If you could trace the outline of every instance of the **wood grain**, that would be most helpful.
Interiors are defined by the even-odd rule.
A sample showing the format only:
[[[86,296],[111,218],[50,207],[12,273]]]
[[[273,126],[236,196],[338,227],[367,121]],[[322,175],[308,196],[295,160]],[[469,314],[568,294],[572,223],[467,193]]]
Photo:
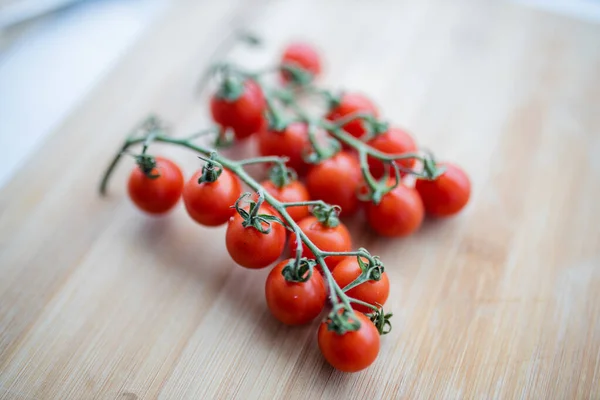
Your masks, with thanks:
[[[581,399],[600,398],[600,92],[600,27],[501,2],[483,1],[322,1],[252,2],[228,1],[177,2],[0,193],[0,398],[13,399],[397,398],[510,398]],[[252,272],[235,267],[223,248],[222,229],[202,229],[189,220],[181,207],[166,218],[150,218],[138,213],[126,199],[124,187],[127,167],[118,169],[108,198],[100,199],[96,192],[98,177],[128,130],[147,114],[155,111],[172,123],[175,132],[188,132],[207,124],[205,99],[194,96],[193,85],[221,39],[242,23],[269,40],[260,53],[235,48],[230,57],[251,65],[267,64],[285,41],[301,37],[318,44],[327,60],[326,84],[369,93],[391,120],[410,129],[422,146],[433,149],[441,159],[456,160],[470,172],[474,189],[472,202],[460,216],[446,221],[428,221],[418,234],[403,240],[382,240],[369,233],[359,219],[351,223],[355,243],[382,257],[393,284],[388,308],[394,312],[394,331],[384,338],[380,358],[370,369],[353,375],[336,372],[321,359],[315,341],[315,325],[291,330],[275,322],[264,308],[263,285],[267,271]],[[198,165],[194,155],[165,147],[163,153],[176,156],[189,175]],[[237,152],[253,151],[251,145]]]

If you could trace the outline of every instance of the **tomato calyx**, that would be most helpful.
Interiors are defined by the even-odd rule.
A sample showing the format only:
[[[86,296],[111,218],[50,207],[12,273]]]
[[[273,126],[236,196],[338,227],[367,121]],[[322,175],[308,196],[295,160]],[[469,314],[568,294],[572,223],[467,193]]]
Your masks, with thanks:
[[[434,158],[433,154],[427,152],[427,156],[423,160],[423,174],[422,179],[430,180],[434,180],[443,174],[446,170],[446,166],[438,166]]]
[[[318,93],[325,99],[327,106],[328,113],[329,112],[338,107],[342,104],[342,100],[344,93],[343,91],[339,91],[338,93],[334,93],[330,91],[326,90],[322,90]]]
[[[306,258],[298,259],[291,259],[283,269],[282,274],[287,282],[296,282],[300,283],[307,282],[311,277],[313,273],[313,269],[316,264],[316,260],[310,260]]]
[[[286,186],[290,183],[295,181],[299,178],[296,173],[293,169],[285,167],[285,165],[281,164],[276,164],[269,170],[269,179],[276,187],[280,189]]]
[[[366,142],[378,136],[385,134],[389,129],[389,123],[377,119],[371,115],[367,115],[365,119],[363,120],[367,128],[367,132],[361,139]]]
[[[334,138],[328,136],[326,143],[322,144],[317,137],[317,133],[318,125],[311,121],[307,121],[308,125],[308,137],[312,150],[303,154],[303,158],[306,163],[313,164],[318,164],[327,159],[331,158],[341,150],[341,144]]]
[[[210,159],[205,157],[199,156],[198,157],[206,162],[202,169],[202,174],[198,179],[198,183],[201,184],[206,182],[211,183],[216,181],[222,173],[223,169],[222,165],[212,159],[214,153],[212,153]]]
[[[381,307],[371,313],[367,314],[367,315],[373,323],[377,329],[380,335],[384,335],[390,333],[392,329],[392,325],[391,320],[393,313],[385,313],[382,307]]]
[[[359,330],[361,325],[353,310],[348,306],[341,303],[333,305],[332,311],[328,314],[326,322],[328,330],[332,331],[340,335],[350,332]]]
[[[314,79],[314,75],[309,71],[292,62],[285,62],[280,65],[279,69],[289,77],[289,83],[293,85],[300,86],[305,86],[311,83]]]
[[[222,81],[216,94],[217,97],[224,99],[229,102],[233,102],[241,97],[244,91],[244,79],[238,75],[228,71],[225,75]]]
[[[272,229],[271,224],[272,222],[279,223],[284,226],[286,226],[281,219],[273,215],[267,214],[258,214],[264,200],[264,195],[261,189],[258,193],[258,201],[254,202],[251,198],[252,194],[248,192],[244,193],[238,198],[233,206],[241,217],[243,221],[242,224],[243,227],[253,227],[261,233],[266,234],[270,233]],[[241,201],[246,201],[249,205],[247,210],[240,205]]]
[[[355,280],[351,282],[342,289],[345,292],[368,281],[379,281],[382,277],[385,270],[384,266],[378,256],[367,258],[361,256],[357,256],[357,261],[360,268],[362,272]],[[359,248],[359,252],[364,252],[365,254],[369,254],[367,250],[363,248]],[[363,260],[366,259],[366,262]]]
[[[357,197],[362,201],[370,201],[377,205],[385,195],[393,190],[401,184],[401,177],[399,168],[395,161],[389,162],[394,172],[394,179],[391,183],[390,172],[385,162],[384,163],[384,175],[378,180],[373,176],[369,168],[366,152],[362,151],[359,154],[361,169],[365,183],[359,190]]]
[[[155,157],[144,153],[135,156],[136,163],[144,175],[150,179],[155,179],[161,176],[160,175],[155,168],[157,164]]]
[[[311,213],[319,222],[322,225],[329,228],[333,228],[337,227],[340,223],[339,219],[339,215],[341,211],[341,207],[336,205],[322,204],[318,204],[313,206]]]

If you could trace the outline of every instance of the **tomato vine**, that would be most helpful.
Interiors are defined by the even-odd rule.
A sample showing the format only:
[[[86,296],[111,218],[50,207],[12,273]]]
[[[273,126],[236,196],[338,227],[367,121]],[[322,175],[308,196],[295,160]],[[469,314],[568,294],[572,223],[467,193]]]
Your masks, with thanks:
[[[285,229],[291,231],[292,257],[277,264],[267,279],[267,302],[273,314],[284,323],[299,324],[313,319],[323,309],[326,289],[332,309],[319,329],[319,345],[326,359],[337,368],[346,371],[357,371],[369,365],[379,352],[379,335],[390,333],[392,313],[384,313],[383,305],[389,293],[389,283],[382,261],[365,249],[351,250],[350,234],[339,219],[340,211],[356,211],[359,200],[368,201],[372,227],[382,235],[399,236],[415,231],[423,218],[423,206],[418,196],[424,197],[425,209],[433,215],[447,216],[458,212],[468,201],[470,188],[467,176],[455,165],[437,164],[431,153],[417,150],[410,136],[380,120],[374,106],[364,96],[335,93],[315,85],[314,78],[322,69],[318,55],[310,46],[295,44],[287,49],[279,65],[252,73],[230,63],[215,64],[204,77],[215,76],[220,83],[210,103],[214,126],[182,138],[171,136],[162,121],[156,116],[147,117],[126,139],[105,172],[99,187],[102,196],[106,193],[109,179],[124,154],[133,155],[138,166],[132,174],[140,193],[135,192],[138,206],[148,212],[163,213],[173,207],[182,192],[189,215],[201,225],[216,226],[229,221],[226,239],[228,251],[237,263],[247,268],[264,268],[279,258],[285,245]],[[184,187],[181,171],[170,161],[150,154],[148,150],[153,143],[169,144],[193,150],[205,164]],[[258,133],[261,156],[237,161],[224,156],[215,149]],[[260,184],[245,169],[251,164],[264,164],[270,167],[270,180]],[[315,116],[302,107],[303,99],[319,98],[324,107]],[[418,195],[400,183],[403,175],[414,175],[422,184],[417,184]],[[370,344],[367,357],[354,348],[352,336]],[[283,85],[268,86],[265,82],[265,74],[277,73]],[[215,136],[212,147],[198,143],[198,139],[208,135]],[[322,179],[318,167],[337,178],[343,175],[348,179]],[[340,352],[356,353],[355,358],[348,366]],[[172,180],[158,184],[163,177],[161,168],[171,172]],[[162,197],[155,202],[144,198],[148,193]],[[390,147],[407,151],[397,153],[381,151]],[[240,181],[255,193],[242,193]],[[392,229],[384,227],[391,219],[399,223]],[[308,170],[305,185],[297,179]],[[284,155],[274,152],[278,145],[285,149]],[[141,145],[139,155],[130,151]],[[285,307],[293,308],[297,314],[286,312]],[[254,259],[254,253],[262,254],[260,260]],[[373,165],[377,166],[377,176],[373,176]],[[341,193],[330,197],[337,187]],[[448,204],[438,204],[442,196]],[[234,256],[230,247],[241,253]],[[303,296],[312,299],[296,301]],[[414,210],[406,205],[416,204]]]

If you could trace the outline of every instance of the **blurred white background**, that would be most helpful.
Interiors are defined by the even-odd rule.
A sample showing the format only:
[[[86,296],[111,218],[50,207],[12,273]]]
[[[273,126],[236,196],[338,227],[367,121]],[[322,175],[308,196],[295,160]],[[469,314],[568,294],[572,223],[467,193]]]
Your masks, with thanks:
[[[172,5],[171,0],[0,0],[0,148],[9,149],[1,161],[0,176],[0,187],[7,182],[20,165],[36,148],[44,137],[56,129],[61,122],[127,51],[153,22]],[[514,0],[527,6],[600,23],[600,0]]]

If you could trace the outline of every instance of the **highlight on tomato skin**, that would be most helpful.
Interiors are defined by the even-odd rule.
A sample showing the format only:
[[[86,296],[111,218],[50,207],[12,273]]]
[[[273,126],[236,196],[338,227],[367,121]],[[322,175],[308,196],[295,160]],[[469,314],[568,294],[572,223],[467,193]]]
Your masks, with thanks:
[[[311,277],[305,282],[287,282],[282,272],[291,260],[292,263],[294,259],[288,259],[280,262],[272,269],[267,278],[265,285],[265,293],[267,305],[270,311],[275,318],[286,325],[302,325],[308,323],[316,318],[321,313],[324,308],[327,297],[327,293],[323,277],[317,269],[313,268]]]
[[[435,180],[431,181],[420,179],[416,181],[415,187],[423,202],[427,214],[434,217],[448,217],[456,214],[462,210],[467,204],[469,200],[471,192],[471,184],[467,175],[461,168],[454,164],[448,163],[439,163],[438,165],[446,168],[445,172]]]
[[[135,166],[130,175],[128,182],[128,194],[134,204],[141,210],[149,214],[153,214],[157,215],[166,213],[173,209],[178,202],[182,192],[184,184],[183,174],[178,166],[170,160],[162,157],[155,157],[156,166],[149,174],[157,177],[149,177],[143,172],[139,166]]]
[[[322,322],[318,329],[318,333],[317,337],[320,350],[326,360],[330,365],[339,370],[345,372],[357,372],[365,369],[371,365],[376,359],[379,353],[380,347],[380,338],[379,333],[374,325],[368,317],[361,313],[355,313],[360,323],[360,328],[356,331],[349,331],[341,335],[328,329],[327,322]]]

